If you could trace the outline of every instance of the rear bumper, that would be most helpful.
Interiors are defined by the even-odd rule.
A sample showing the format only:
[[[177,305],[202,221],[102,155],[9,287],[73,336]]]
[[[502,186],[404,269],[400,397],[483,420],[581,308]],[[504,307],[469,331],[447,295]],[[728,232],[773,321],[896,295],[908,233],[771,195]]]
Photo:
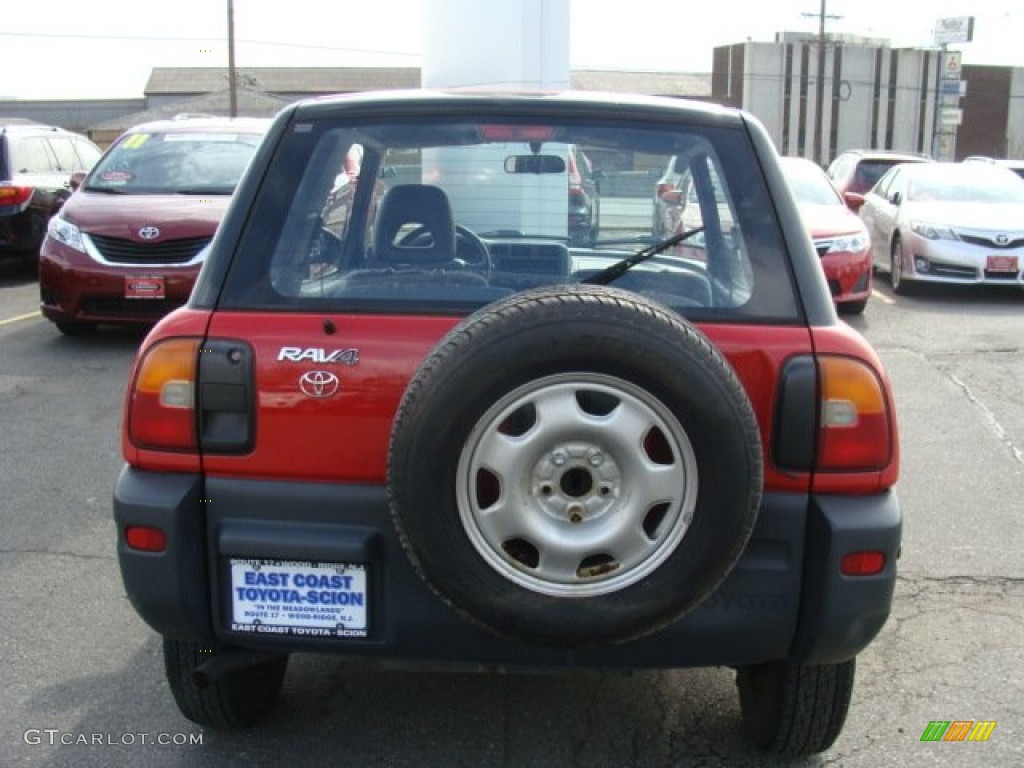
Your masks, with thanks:
[[[126,591],[135,609],[152,628],[163,635],[269,650],[340,653],[411,660],[554,667],[573,666],[637,668],[743,665],[787,658],[813,663],[851,659],[873,639],[887,619],[892,599],[902,522],[894,493],[854,498],[767,494],[750,544],[727,580],[696,610],[647,638],[619,645],[568,650],[539,647],[497,637],[475,625],[440,600],[413,570],[392,527],[384,487],[203,478],[199,475],[155,473],[125,467],[114,491],[114,514],[118,530],[118,554]],[[229,565],[230,557],[360,563],[367,565],[370,629],[368,638],[321,638],[244,634],[231,631]],[[851,578],[841,576],[837,567],[844,554],[865,549],[885,551],[888,564],[878,576]],[[129,549],[123,538],[128,525],[156,526],[167,532],[167,551],[156,554]]]

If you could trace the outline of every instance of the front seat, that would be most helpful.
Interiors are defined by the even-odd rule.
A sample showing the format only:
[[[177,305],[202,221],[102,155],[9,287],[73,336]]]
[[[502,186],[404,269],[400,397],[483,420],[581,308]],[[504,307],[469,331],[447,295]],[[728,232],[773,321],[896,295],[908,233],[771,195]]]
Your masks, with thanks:
[[[447,195],[438,187],[421,184],[396,185],[388,190],[380,203],[373,235],[373,258],[376,265],[394,268],[451,267],[456,255],[456,235],[453,215]],[[400,244],[401,240],[417,229],[421,232],[405,244]]]

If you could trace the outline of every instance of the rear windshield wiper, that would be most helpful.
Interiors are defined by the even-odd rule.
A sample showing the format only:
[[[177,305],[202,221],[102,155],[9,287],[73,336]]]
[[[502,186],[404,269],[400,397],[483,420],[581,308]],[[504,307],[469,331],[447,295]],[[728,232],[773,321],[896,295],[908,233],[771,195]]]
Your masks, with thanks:
[[[583,283],[601,285],[607,285],[620,277],[634,266],[643,262],[684,241],[690,237],[704,230],[704,225],[677,234],[639,251],[634,254],[619,261],[581,281]]]

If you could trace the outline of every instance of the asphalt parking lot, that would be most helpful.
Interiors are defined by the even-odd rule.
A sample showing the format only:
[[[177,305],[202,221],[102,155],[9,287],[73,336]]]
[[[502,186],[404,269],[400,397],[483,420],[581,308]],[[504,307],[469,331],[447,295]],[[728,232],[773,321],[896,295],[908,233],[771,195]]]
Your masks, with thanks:
[[[118,429],[123,386],[140,333],[106,328],[93,338],[67,339],[36,314],[36,288],[30,271],[0,264],[0,570],[4,593],[0,601],[0,764],[43,766],[425,766],[751,766],[772,764],[751,751],[738,734],[739,710],[729,669],[685,670],[608,675],[590,672],[538,674],[386,668],[333,658],[298,656],[289,671],[281,710],[257,730],[228,734],[204,731],[180,717],[163,680],[159,641],[126,604],[117,568],[109,496],[121,464]],[[1015,766],[1024,764],[1024,574],[1021,494],[1024,481],[1024,292],[944,289],[894,300],[883,277],[864,316],[850,320],[877,347],[893,379],[902,430],[903,471],[898,489],[905,514],[904,548],[893,616],[877,641],[860,657],[851,716],[834,748],[817,758],[778,765]],[[935,721],[996,721],[988,742],[921,742],[921,735]]]

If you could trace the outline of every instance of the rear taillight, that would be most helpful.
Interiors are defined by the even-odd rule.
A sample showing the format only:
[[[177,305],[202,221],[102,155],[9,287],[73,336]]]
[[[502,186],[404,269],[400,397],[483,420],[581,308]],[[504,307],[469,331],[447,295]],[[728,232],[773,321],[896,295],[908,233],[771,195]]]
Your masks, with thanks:
[[[858,472],[882,470],[893,460],[892,428],[891,417],[882,383],[871,367],[858,360],[844,357],[823,356],[818,359],[820,382],[820,417],[816,468],[823,472],[840,471]]]
[[[34,187],[17,186],[8,184],[0,184],[0,206],[17,205],[21,205],[25,203],[33,196]]]
[[[200,340],[192,338],[174,338],[157,343],[146,351],[137,368],[130,392],[126,426],[129,440],[136,448],[165,451],[193,452],[197,450],[195,400],[197,362]]]

